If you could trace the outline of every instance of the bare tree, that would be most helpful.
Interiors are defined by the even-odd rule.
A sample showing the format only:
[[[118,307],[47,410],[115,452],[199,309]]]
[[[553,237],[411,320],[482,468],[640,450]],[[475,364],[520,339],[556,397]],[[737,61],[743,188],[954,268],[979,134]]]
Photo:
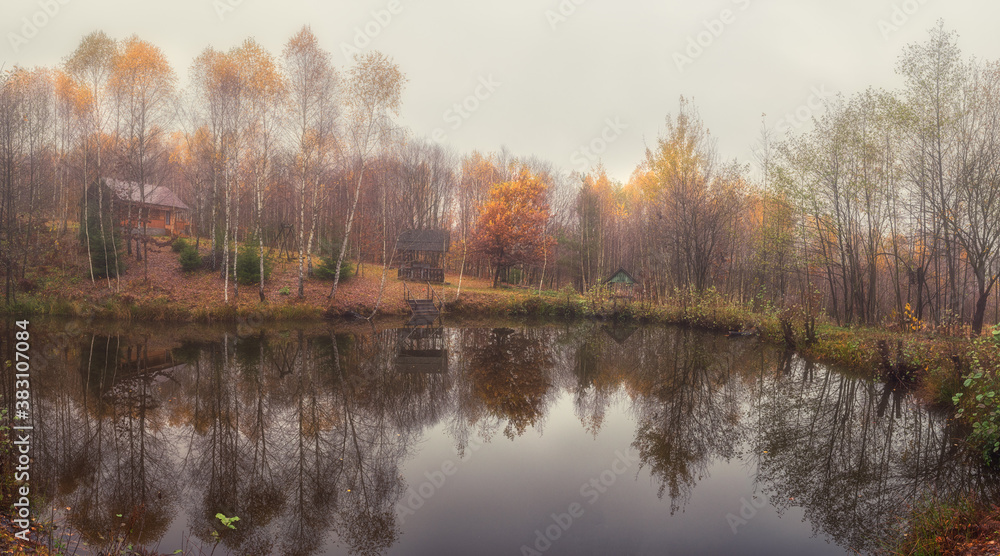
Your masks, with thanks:
[[[391,116],[398,114],[405,77],[393,61],[381,53],[372,51],[358,55],[349,73],[346,91],[346,138],[349,144],[343,157],[345,170],[351,175],[354,189],[353,201],[347,215],[344,233],[337,260],[333,284],[328,298],[334,298],[339,282],[341,266],[345,256],[365,174],[372,159],[391,139],[393,131]]]
[[[100,181],[103,176],[103,139],[110,112],[105,107],[107,95],[107,85],[112,73],[113,61],[117,51],[117,43],[102,31],[98,31],[85,36],[77,48],[65,62],[66,69],[85,88],[90,99],[89,105],[89,116],[84,137],[82,173],[82,183],[81,190],[85,191],[91,183],[91,168],[90,153],[94,152],[93,178],[100,188]],[[88,203],[84,202],[84,222],[88,252],[91,257]],[[98,194],[99,219],[102,237],[107,237],[104,228],[103,195]],[[113,250],[113,257],[117,268],[117,250]],[[105,250],[103,261],[107,263],[109,258]],[[94,282],[93,268],[91,264],[91,278]]]
[[[942,250],[946,269],[946,287],[936,289],[939,296],[943,288],[946,293],[945,302],[937,302],[938,319],[959,317],[961,310],[960,306],[958,254],[955,243],[954,221],[946,216],[951,212],[957,212],[953,167],[956,135],[952,131],[959,109],[959,98],[963,85],[965,71],[955,34],[944,29],[940,20],[925,43],[909,45],[897,63],[897,71],[906,81],[904,97],[913,118],[908,148],[907,177],[913,183],[921,198],[921,218],[929,229],[931,251],[937,251],[939,243]],[[935,257],[932,263],[937,266],[941,258]]]
[[[165,133],[170,125],[173,113],[176,76],[165,56],[159,48],[133,35],[124,41],[112,59],[112,70],[110,82],[120,120],[119,139],[121,143],[123,165],[128,176],[138,187],[140,198],[140,218],[143,236],[147,235],[148,213],[146,184],[158,181],[167,154]],[[148,280],[148,242],[143,240],[143,260],[144,278]]]
[[[682,98],[680,109],[675,122],[668,119],[666,135],[660,138],[656,150],[647,149],[646,157],[658,189],[657,198],[660,226],[662,254],[677,287],[690,286],[700,293],[710,285],[710,279],[733,229],[731,225],[737,213],[742,182],[741,169],[734,164],[719,169],[714,139],[710,136],[696,111]]]
[[[290,107],[291,113],[290,123],[295,149],[296,195],[297,212],[296,227],[298,255],[298,296],[303,298],[306,258],[310,271],[312,247],[317,230],[319,211],[323,202],[321,181],[327,170],[337,145],[336,126],[338,117],[337,74],[331,63],[330,53],[319,48],[318,41],[309,27],[305,26],[286,44],[284,52],[284,67],[289,80]]]
[[[971,70],[968,83],[963,91],[961,115],[957,132],[955,193],[957,206],[962,210],[957,213],[947,213],[948,221],[976,282],[976,300],[971,321],[974,334],[981,334],[987,304],[993,287],[1000,278],[1000,63],[993,63],[984,67]]]

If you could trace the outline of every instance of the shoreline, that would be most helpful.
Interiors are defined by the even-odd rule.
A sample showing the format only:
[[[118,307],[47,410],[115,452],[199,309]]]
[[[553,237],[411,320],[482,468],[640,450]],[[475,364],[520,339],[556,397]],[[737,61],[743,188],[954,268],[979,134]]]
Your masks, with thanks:
[[[445,325],[462,326],[484,320],[502,319],[522,323],[575,323],[591,321],[649,326],[677,326],[724,334],[730,330],[755,328],[759,340],[778,347],[787,346],[779,315],[759,313],[720,300],[687,304],[671,302],[661,305],[642,303],[612,306],[583,297],[500,289],[491,296],[477,291],[470,300],[452,304],[443,315]],[[885,380],[885,357],[879,350],[880,341],[889,346],[889,361],[920,370],[909,384],[899,385],[913,391],[920,401],[954,411],[948,391],[959,387],[962,375],[954,365],[954,356],[962,357],[972,344],[972,339],[949,337],[927,332],[902,333],[872,328],[845,328],[821,322],[816,326],[816,342],[808,344],[800,342],[791,350],[808,359],[834,365],[874,380]],[[346,319],[340,314],[325,316],[315,308],[303,318],[303,312],[287,313],[276,303],[276,313],[267,313],[268,305],[249,304],[235,307],[230,318],[207,321],[103,318],[99,310],[90,315],[35,314],[28,318],[41,320],[68,320],[86,318],[98,326],[131,327],[175,325],[208,326],[246,326],[261,328],[285,324],[310,327],[378,327],[403,323],[409,311],[380,311],[371,324],[365,319]],[[927,501],[916,504],[910,532],[902,539],[912,543],[918,533],[931,542],[954,541],[955,545],[968,546],[970,531],[978,540],[975,546],[985,554],[1000,538],[1000,530],[993,526],[1000,516],[996,509],[980,503],[971,492],[968,499]],[[372,309],[361,300],[353,300],[345,310]],[[804,322],[791,322],[796,338],[804,336]],[[911,554],[911,548],[897,548],[892,554]],[[925,521],[940,516],[940,522],[929,526]],[[8,318],[23,316],[3,311]]]
[[[465,277],[458,297],[458,275],[448,272],[445,285],[434,285],[434,296],[444,300],[444,320],[512,319],[518,321],[584,322],[595,321],[660,326],[680,326],[717,333],[750,330],[764,342],[792,349],[803,357],[881,381],[896,381],[923,402],[955,413],[954,395],[969,390],[963,382],[973,361],[982,362],[995,385],[1000,349],[985,336],[974,338],[931,329],[918,323],[905,331],[871,327],[841,327],[818,317],[811,332],[803,314],[773,310],[762,312],[728,301],[711,291],[698,296],[684,296],[655,303],[648,301],[625,302],[604,297],[599,290],[582,296],[569,288],[551,291],[514,287],[492,288],[488,280]],[[361,274],[343,282],[332,302],[326,298],[331,283],[308,278],[302,300],[286,292],[297,291],[297,263],[278,261],[265,289],[268,302],[259,302],[257,286],[240,285],[240,297],[225,304],[219,274],[207,270],[185,275],[176,267],[177,256],[167,249],[149,253],[150,278],[142,279],[143,269],[137,262],[123,276],[116,293],[104,283],[80,279],[84,267],[79,260],[46,265],[29,278],[16,303],[0,305],[0,315],[8,319],[81,319],[114,326],[171,325],[199,326],[208,325],[264,326],[285,324],[350,326],[368,326],[368,316],[375,312],[382,274],[381,266],[366,265]],[[954,530],[956,518],[941,509],[971,507],[965,531],[980,530],[984,541],[998,538],[998,527],[982,527],[997,520],[997,510],[969,501],[934,500],[915,510],[913,529],[919,520],[917,512],[942,516],[938,524],[920,529],[931,540],[968,535]],[[403,320],[411,313],[403,298],[406,290],[390,268],[373,324]],[[409,284],[409,291],[423,293],[424,285]],[[969,450],[977,449],[971,436],[966,438]]]
[[[447,273],[448,283],[434,286],[436,296],[445,298],[441,315],[445,319],[493,318],[615,322],[626,324],[683,326],[710,332],[753,331],[747,334],[790,349],[813,361],[836,365],[883,380],[887,371],[906,370],[903,385],[916,388],[925,402],[950,406],[952,392],[937,392],[950,381],[958,382],[974,339],[967,336],[953,336],[931,331],[902,332],[878,327],[847,327],[816,319],[813,341],[808,341],[804,318],[788,318],[775,312],[758,312],[709,293],[697,299],[671,299],[658,303],[650,301],[618,301],[564,290],[554,291],[505,286],[493,289],[479,279],[465,277],[461,295],[456,300],[457,276]],[[330,284],[313,278],[306,280],[312,290],[302,299],[277,292],[289,286],[280,280],[270,280],[268,301],[258,302],[256,286],[244,286],[239,298],[228,303],[214,299],[198,305],[173,299],[158,284],[133,280],[119,293],[96,286],[82,295],[45,291],[22,292],[13,306],[0,303],[0,317],[8,319],[83,319],[93,322],[164,325],[254,325],[296,323],[310,324],[331,323],[347,324],[388,319],[405,320],[412,312],[402,299],[403,285],[394,277],[387,278],[381,302],[376,308],[378,277],[354,277],[342,283],[334,299],[324,304],[325,295],[316,295],[316,290],[326,290]],[[786,332],[783,322],[791,326]]]

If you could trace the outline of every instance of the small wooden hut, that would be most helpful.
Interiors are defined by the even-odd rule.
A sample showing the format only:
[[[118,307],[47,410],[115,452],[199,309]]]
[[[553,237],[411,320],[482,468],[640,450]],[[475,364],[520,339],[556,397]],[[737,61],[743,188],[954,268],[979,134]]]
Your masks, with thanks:
[[[132,223],[136,233],[144,232],[149,235],[188,235],[190,231],[187,219],[190,209],[168,186],[147,184],[142,188],[135,182],[105,178],[101,181],[116,197],[118,202],[117,209],[122,224]]]
[[[444,255],[450,248],[450,231],[441,229],[428,229],[420,230],[412,229],[403,231],[397,240],[396,247],[397,252],[402,261],[398,273],[399,280],[418,281],[433,283],[444,283],[444,271],[443,267]]]
[[[637,282],[633,276],[621,267],[602,283],[609,287],[611,298],[627,298],[631,299],[636,293],[636,286]]]

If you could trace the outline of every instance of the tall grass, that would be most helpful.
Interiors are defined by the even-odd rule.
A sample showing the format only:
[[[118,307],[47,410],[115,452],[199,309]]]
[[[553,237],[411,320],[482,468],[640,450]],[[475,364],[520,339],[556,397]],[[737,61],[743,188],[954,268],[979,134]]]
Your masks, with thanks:
[[[931,494],[916,504],[907,520],[901,524],[901,531],[887,552],[901,556],[930,556],[965,553],[960,550],[971,541],[981,539],[988,534],[989,527],[983,528],[982,524],[995,521],[1000,517],[996,508],[989,511],[976,500],[972,494],[945,500]]]

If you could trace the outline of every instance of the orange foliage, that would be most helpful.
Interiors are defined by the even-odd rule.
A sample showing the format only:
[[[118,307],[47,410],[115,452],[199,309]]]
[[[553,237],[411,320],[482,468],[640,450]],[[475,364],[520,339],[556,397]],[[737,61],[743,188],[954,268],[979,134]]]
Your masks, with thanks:
[[[546,185],[527,169],[523,169],[515,180],[493,184],[486,200],[481,206],[472,240],[472,249],[487,256],[497,270],[494,280],[496,286],[501,270],[519,264],[541,262],[552,240],[546,233],[546,226],[549,216]]]
[[[119,51],[112,59],[112,72],[110,85],[116,93],[130,96],[137,105],[156,103],[172,93],[176,77],[168,61],[160,48],[133,35],[123,42]]]

